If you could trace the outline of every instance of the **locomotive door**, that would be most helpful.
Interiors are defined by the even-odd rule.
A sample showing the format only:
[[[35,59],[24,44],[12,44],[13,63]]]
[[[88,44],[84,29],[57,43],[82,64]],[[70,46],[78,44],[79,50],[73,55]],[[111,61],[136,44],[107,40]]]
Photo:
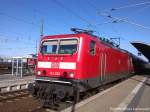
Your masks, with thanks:
[[[100,80],[103,81],[106,79],[106,53],[101,53],[101,63],[100,61],[101,65],[100,63],[101,69],[100,67],[101,71],[100,74],[101,72]]]

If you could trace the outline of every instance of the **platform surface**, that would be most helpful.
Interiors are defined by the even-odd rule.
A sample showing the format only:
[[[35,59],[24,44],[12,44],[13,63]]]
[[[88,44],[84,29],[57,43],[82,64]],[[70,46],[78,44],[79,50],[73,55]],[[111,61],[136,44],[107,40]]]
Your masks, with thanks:
[[[21,84],[29,82],[32,82],[33,81],[35,76],[23,76],[22,78],[18,76],[13,76],[10,74],[2,74],[4,75],[0,75],[0,87],[3,87],[12,85]]]
[[[143,76],[136,76],[138,75],[131,77],[128,79],[106,90],[91,97],[75,105],[75,112],[150,112],[150,76],[147,75]],[[62,112],[68,112],[72,109],[70,108],[67,109]]]

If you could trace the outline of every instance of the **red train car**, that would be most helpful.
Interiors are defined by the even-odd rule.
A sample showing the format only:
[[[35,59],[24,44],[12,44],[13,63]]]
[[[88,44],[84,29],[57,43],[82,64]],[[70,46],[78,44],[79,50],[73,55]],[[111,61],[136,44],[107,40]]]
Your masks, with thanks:
[[[27,58],[26,69],[27,67],[27,73],[30,74],[35,74],[36,70],[35,71],[36,68],[37,56],[33,54],[30,54]]]
[[[49,99],[49,102],[52,98],[52,96],[55,96],[55,99],[62,99],[69,96],[73,95],[73,91],[74,85],[79,92],[84,92],[93,88],[95,88],[103,84],[117,80],[121,78],[126,77],[132,73],[133,69],[132,60],[129,54],[124,50],[119,49],[118,47],[114,46],[112,42],[106,41],[93,35],[89,32],[85,30],[78,31],[78,30],[74,28],[75,34],[60,35],[48,36],[43,37],[41,41],[40,48],[38,55],[36,73],[36,78],[34,84],[30,84],[28,88],[34,95],[39,97],[42,99]]]

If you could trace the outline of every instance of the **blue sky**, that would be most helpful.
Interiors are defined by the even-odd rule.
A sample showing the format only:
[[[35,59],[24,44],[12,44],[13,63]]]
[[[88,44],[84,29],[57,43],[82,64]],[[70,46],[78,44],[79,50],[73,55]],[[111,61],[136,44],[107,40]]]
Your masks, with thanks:
[[[124,6],[141,3],[149,1],[147,0],[57,0],[58,2],[55,0],[0,0],[0,55],[7,56],[20,56],[36,52],[36,41],[39,42],[40,28],[40,23],[41,19],[44,19],[44,35],[62,34],[71,33],[69,28],[73,27],[91,29],[95,31],[100,36],[108,38],[121,37],[121,48],[126,49],[135,54],[137,54],[136,49],[128,42],[135,41],[141,41],[145,43],[150,43],[150,29],[146,29],[132,25],[122,21],[115,23],[109,22],[113,19],[107,17],[98,15],[97,12],[106,12],[111,15],[115,17],[121,18],[125,18],[129,21],[131,21],[150,28],[150,4],[145,4],[137,6],[120,9],[114,11],[110,11],[111,8],[116,8]],[[90,26],[89,27],[89,23],[96,26],[97,27]]]

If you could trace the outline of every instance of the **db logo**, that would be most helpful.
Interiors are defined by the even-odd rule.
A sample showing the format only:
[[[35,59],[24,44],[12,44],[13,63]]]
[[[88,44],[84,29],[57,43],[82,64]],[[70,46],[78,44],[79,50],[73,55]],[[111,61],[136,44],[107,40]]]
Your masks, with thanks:
[[[52,68],[59,68],[59,63],[53,62],[51,65]]]

